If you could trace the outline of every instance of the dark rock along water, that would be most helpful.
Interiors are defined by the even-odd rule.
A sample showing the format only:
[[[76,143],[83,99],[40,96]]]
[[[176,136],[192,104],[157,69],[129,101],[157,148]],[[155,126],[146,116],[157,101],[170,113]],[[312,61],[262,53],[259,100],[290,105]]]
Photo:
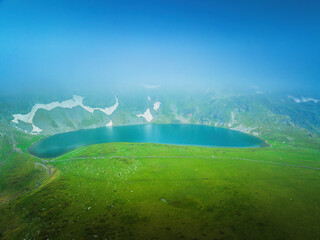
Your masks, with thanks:
[[[36,156],[44,158],[53,158],[77,148],[94,144],[113,142],[128,142],[151,143],[155,143],[181,145],[186,145],[212,147],[236,147],[240,148],[245,147],[263,147],[267,144],[262,140],[256,137],[236,131],[226,129],[201,125],[181,124],[145,124],[143,125],[119,126],[109,127],[105,127],[93,129],[80,130],[72,132],[68,132],[54,135],[44,139],[34,144],[29,148],[29,152]]]

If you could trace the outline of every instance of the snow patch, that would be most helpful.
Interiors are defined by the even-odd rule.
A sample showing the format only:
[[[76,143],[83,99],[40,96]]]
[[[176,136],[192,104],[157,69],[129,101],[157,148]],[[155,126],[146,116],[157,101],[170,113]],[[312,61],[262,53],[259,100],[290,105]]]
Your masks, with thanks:
[[[33,119],[36,113],[39,109],[44,109],[48,111],[52,110],[58,107],[69,109],[79,106],[91,113],[92,113],[97,110],[98,110],[105,113],[105,114],[110,115],[116,110],[119,104],[118,100],[115,96],[116,100],[116,103],[112,106],[108,108],[92,108],[83,104],[83,97],[75,95],[74,94],[73,99],[72,99],[60,102],[56,101],[48,104],[35,104],[32,108],[30,112],[26,114],[13,114],[14,120],[13,118],[12,122],[18,124],[19,122],[20,121],[31,124],[33,128],[31,133],[39,133],[43,130],[33,124]]]
[[[81,100],[81,104],[78,106],[80,106],[86,110],[87,111],[91,113],[92,113],[96,110],[103,112],[108,115],[111,115],[117,108],[119,104],[117,97],[116,99],[116,103],[112,106],[108,108],[92,108],[88,106],[83,105],[82,100],[84,99],[81,97],[80,96]],[[77,97],[79,97],[78,95]]]
[[[152,117],[149,107],[145,112],[144,114],[139,114],[135,116],[140,117],[146,118],[145,119],[146,121],[151,122],[153,119],[153,115]]]
[[[153,108],[156,112],[158,110],[161,104],[161,102],[158,102],[154,103],[154,108]]]
[[[238,131],[245,133],[248,133],[253,132],[251,131],[258,129],[255,127],[245,127],[241,125],[238,126],[230,129]]]
[[[292,96],[288,96],[289,99],[291,99],[297,103],[301,103],[312,102],[316,103],[320,102],[320,100],[312,98],[307,98],[303,97],[299,99],[300,98],[296,98]]]
[[[106,127],[110,127],[114,125],[113,124],[112,120],[110,120],[109,123],[106,124]]]
[[[32,123],[32,128],[33,126],[32,133],[35,133],[36,134],[41,132],[43,130],[39,128]]]
[[[304,96],[301,100],[303,101],[301,102],[305,102],[314,101],[312,102],[316,103],[320,102],[320,100],[312,98],[304,98]]]

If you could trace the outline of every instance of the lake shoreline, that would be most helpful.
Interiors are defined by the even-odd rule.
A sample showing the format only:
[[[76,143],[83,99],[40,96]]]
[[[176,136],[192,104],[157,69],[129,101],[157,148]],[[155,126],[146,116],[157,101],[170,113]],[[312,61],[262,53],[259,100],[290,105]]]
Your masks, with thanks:
[[[85,146],[103,143],[120,142],[153,143],[182,146],[191,146],[211,148],[259,148],[271,146],[265,140],[255,136],[230,129],[198,124],[136,124],[132,125],[92,128],[93,129],[83,129],[52,135],[42,139],[32,144],[27,150],[31,154],[40,158],[54,158],[77,148]],[[47,152],[43,149],[47,148]]]

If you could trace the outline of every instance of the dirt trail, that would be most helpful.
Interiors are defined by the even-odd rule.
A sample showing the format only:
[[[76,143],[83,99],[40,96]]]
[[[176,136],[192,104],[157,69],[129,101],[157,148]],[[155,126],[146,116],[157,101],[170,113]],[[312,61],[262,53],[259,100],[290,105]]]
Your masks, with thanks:
[[[273,164],[291,167],[302,168],[315,170],[320,171],[320,168],[313,167],[293,164],[285,163],[270,161],[261,160],[232,157],[225,157],[205,156],[106,156],[104,157],[87,157],[71,158],[66,160],[62,160],[54,161],[56,160],[51,160],[52,163],[59,162],[69,161],[73,160],[92,159],[98,159],[117,158],[196,158],[215,159],[230,159],[244,161],[258,162],[259,163]]]
[[[52,167],[51,167],[39,162],[35,162],[35,166],[37,166],[37,165],[42,167],[46,169],[48,172],[49,177],[51,174]]]
[[[52,172],[52,167],[51,167],[39,162],[35,162],[35,166],[38,166],[36,165],[40,166],[44,168],[48,171],[48,176],[51,176]],[[37,182],[37,186],[36,188],[40,187],[41,183],[47,176],[46,176],[42,178]]]
[[[9,199],[5,201],[1,202],[0,201],[0,205],[2,205],[13,200],[22,195],[32,191],[40,187],[43,180],[49,176],[50,176],[55,172],[52,172],[52,170],[53,168],[44,164],[39,162],[35,162],[35,166],[40,166],[44,168],[48,171],[48,176],[46,176],[37,181],[37,186],[28,190],[26,190],[22,192],[18,193],[14,195]]]

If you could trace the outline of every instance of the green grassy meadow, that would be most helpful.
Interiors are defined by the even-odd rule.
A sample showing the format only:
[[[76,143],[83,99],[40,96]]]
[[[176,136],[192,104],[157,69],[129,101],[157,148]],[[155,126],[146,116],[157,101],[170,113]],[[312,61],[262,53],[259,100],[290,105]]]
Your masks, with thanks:
[[[320,232],[318,225],[320,218],[320,154],[319,150],[287,147],[278,147],[238,149],[213,148],[131,143],[109,143],[80,148],[57,158],[48,160],[45,164],[55,170],[46,177],[40,186],[0,206],[0,227],[1,239],[318,239]],[[4,180],[0,177],[2,185]]]

